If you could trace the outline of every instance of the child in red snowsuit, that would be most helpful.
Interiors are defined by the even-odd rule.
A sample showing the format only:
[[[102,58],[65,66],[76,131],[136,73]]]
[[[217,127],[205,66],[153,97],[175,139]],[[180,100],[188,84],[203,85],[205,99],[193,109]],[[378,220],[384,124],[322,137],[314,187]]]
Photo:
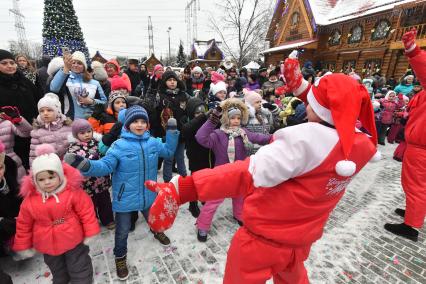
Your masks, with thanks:
[[[290,58],[285,61],[285,73],[288,90],[308,101],[307,112],[309,122],[295,126],[278,130],[274,135],[272,143],[263,147],[248,159],[210,169],[202,170],[187,177],[174,177],[168,185],[149,181],[148,187],[158,192],[157,199],[150,212],[152,216],[166,212],[164,222],[152,217],[150,224],[153,228],[170,226],[174,219],[178,204],[193,200],[205,201],[228,197],[245,196],[243,212],[244,226],[238,230],[231,244],[228,254],[224,283],[236,283],[253,284],[264,283],[273,276],[275,283],[286,283],[297,284],[308,283],[307,273],[303,263],[307,259],[312,244],[320,238],[329,215],[344,194],[345,189],[355,174],[359,172],[375,154],[377,139],[372,106],[367,89],[345,74],[336,74],[324,76],[317,85],[311,88],[308,82],[302,79],[297,59]],[[355,130],[355,121],[359,119],[373,138]],[[171,205],[171,199],[175,200],[176,206]]]
[[[37,156],[31,164],[31,174],[24,178],[21,188],[21,194],[24,198],[17,220],[16,231],[13,250],[17,252],[16,260],[24,259],[33,256],[36,251],[44,254],[44,261],[51,271],[53,278],[53,283],[73,283],[90,284],[93,280],[93,270],[87,242],[95,236],[100,230],[91,199],[81,187],[82,177],[78,171],[67,164],[61,162],[54,149],[51,145],[44,144],[37,147],[35,152]]]
[[[409,103],[409,118],[405,130],[405,138],[407,145],[403,160],[401,181],[404,192],[406,196],[406,209],[396,209],[395,212],[404,218],[404,223],[398,224],[386,224],[385,229],[393,233],[414,241],[418,241],[418,232],[415,228],[422,228],[426,214],[426,127],[426,93],[423,91],[417,94]],[[421,50],[415,43],[416,35],[416,30],[405,33],[402,39],[405,47],[405,51],[410,63],[424,89],[426,86],[426,70],[425,66],[426,60],[426,52]]]

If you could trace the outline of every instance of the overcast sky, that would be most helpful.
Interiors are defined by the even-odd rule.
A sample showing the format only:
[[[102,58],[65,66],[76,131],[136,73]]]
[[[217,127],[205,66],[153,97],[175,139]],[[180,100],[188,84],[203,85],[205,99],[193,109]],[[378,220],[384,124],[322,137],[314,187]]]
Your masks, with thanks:
[[[172,27],[171,34],[171,50],[173,54],[177,53],[177,48],[181,39],[187,53],[187,26],[185,22],[185,7],[189,0],[73,0],[74,5],[86,42],[92,55],[99,49],[107,59],[117,55],[141,57],[148,54],[149,49],[148,32],[148,16],[151,16],[154,30],[154,46],[156,55],[166,57],[168,53],[168,37],[167,32],[168,26]],[[25,17],[24,24],[28,40],[42,43],[41,37],[43,18],[43,0],[19,0],[21,12]],[[8,11],[13,5],[13,0],[0,0],[0,48],[8,48],[8,40],[17,40],[17,34],[14,27],[14,15]],[[215,3],[221,0],[200,0],[201,8],[198,12],[198,39],[207,40],[216,37],[209,24],[209,15],[219,16],[220,14]]]

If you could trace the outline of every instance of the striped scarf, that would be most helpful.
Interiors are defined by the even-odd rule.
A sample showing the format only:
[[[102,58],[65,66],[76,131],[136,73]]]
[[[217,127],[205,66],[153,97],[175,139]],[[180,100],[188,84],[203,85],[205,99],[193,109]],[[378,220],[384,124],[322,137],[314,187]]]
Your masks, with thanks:
[[[241,136],[241,137],[243,141],[246,152],[248,152],[253,148],[253,144],[249,141],[246,132],[241,128],[226,128],[226,127],[222,125],[220,129],[228,135],[228,145],[227,152],[229,160],[230,164],[231,163],[235,162],[235,151],[236,153],[235,144],[235,138]]]

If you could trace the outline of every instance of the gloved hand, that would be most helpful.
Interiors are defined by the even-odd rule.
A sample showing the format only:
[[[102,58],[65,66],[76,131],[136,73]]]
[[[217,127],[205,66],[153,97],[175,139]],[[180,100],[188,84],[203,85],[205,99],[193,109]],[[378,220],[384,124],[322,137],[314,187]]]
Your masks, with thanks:
[[[110,132],[104,135],[103,134],[102,140],[103,144],[108,147],[112,145],[113,141],[114,142],[120,137],[123,124],[119,122],[116,122],[110,130]]]
[[[12,257],[15,261],[19,261],[27,259],[33,257],[36,253],[37,252],[33,249],[26,249],[28,250],[19,251],[15,253]]]
[[[416,44],[415,42],[417,34],[417,31],[414,27],[413,29],[405,33],[402,37],[402,41],[404,45],[405,50],[407,51],[411,51],[415,48]]]
[[[84,238],[84,242],[83,240],[84,245],[89,246],[96,240],[96,236],[91,236],[93,237],[88,237]]]
[[[157,196],[150,209],[149,214],[148,223],[151,229],[155,232],[163,232],[171,227],[177,215],[179,207],[179,195],[177,190],[175,186],[172,182],[168,183],[158,183],[154,181],[146,181],[145,186],[150,190],[157,193]]]
[[[166,130],[177,130],[177,121],[176,119],[172,117],[167,120]]]
[[[222,114],[222,108],[219,106],[217,106],[210,114],[209,118],[211,122],[215,124],[219,124],[220,123],[220,119]]]
[[[275,108],[275,106],[273,104],[269,103],[263,103],[262,106],[267,109],[270,110],[274,110]]]
[[[19,124],[22,120],[22,116],[21,118],[19,110],[17,107],[11,106],[2,106],[0,110],[0,116],[2,119],[11,121],[14,124]]]
[[[303,77],[302,73],[301,72],[299,62],[297,58],[290,58],[290,57],[285,60],[284,65],[284,76],[286,83],[287,90],[286,93],[291,92],[292,92],[300,87],[302,83]]]
[[[89,160],[83,157],[73,153],[66,153],[64,157],[64,162],[79,170],[84,172],[85,171],[89,170],[90,166]]]
[[[291,91],[287,85],[285,85],[280,87],[279,87],[275,89],[275,95],[279,97],[280,96],[285,95],[287,93],[291,93]]]

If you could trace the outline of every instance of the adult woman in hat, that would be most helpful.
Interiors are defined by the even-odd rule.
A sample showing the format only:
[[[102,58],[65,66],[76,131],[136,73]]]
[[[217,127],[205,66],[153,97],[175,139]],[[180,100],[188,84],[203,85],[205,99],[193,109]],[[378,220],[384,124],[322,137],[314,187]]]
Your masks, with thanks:
[[[8,51],[0,49],[0,107],[2,108],[8,106],[16,107],[20,113],[11,113],[8,115],[19,117],[21,114],[27,121],[31,121],[38,115],[37,104],[42,95],[33,83],[24,76],[21,72],[17,70],[17,65],[14,56]],[[16,137],[15,142],[15,151],[22,160],[25,168],[28,168],[30,138],[24,138]]]

